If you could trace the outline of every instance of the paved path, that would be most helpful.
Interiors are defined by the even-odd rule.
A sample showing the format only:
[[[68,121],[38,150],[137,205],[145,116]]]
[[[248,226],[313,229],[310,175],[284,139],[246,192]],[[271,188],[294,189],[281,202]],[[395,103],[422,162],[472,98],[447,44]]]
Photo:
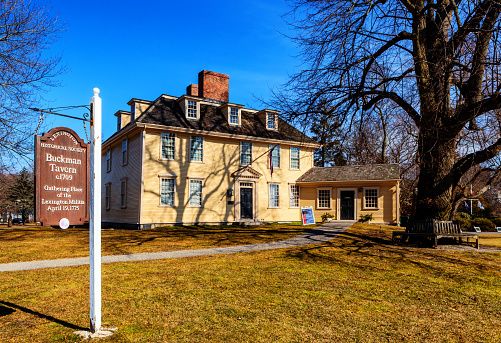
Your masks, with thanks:
[[[235,246],[194,250],[171,251],[167,252],[143,253],[119,255],[102,256],[102,263],[127,262],[188,257],[209,255],[228,254],[267,250],[296,247],[299,246],[324,242],[331,240],[350,227],[356,221],[334,221],[320,226],[295,237],[281,241]],[[77,258],[10,263],[0,264],[0,272],[15,271],[60,267],[87,265],[89,264],[89,257]]]

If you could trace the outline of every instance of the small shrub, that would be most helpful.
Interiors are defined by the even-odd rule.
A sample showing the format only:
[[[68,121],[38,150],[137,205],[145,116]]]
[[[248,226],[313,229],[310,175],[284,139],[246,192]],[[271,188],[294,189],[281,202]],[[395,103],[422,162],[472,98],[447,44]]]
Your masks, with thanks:
[[[471,215],[469,213],[465,212],[458,212],[456,215],[456,217],[466,219],[471,219]]]
[[[332,214],[327,212],[321,215],[321,217],[323,222],[325,222],[329,220],[327,219],[332,219],[336,217]]]
[[[360,221],[363,222],[368,222],[372,220],[373,218],[373,214],[371,213],[367,214],[364,214],[360,215]]]
[[[490,220],[486,218],[476,218],[471,221],[473,226],[477,226],[481,228],[482,231],[494,231],[495,229],[495,224]]]
[[[497,217],[499,218],[495,218],[491,220],[495,225],[495,226],[500,227],[501,227],[501,217]]]
[[[454,220],[458,222],[460,226],[460,228],[464,230],[468,230],[472,229],[472,223],[471,218],[469,214],[464,212],[460,212],[459,214],[458,212],[454,218]]]

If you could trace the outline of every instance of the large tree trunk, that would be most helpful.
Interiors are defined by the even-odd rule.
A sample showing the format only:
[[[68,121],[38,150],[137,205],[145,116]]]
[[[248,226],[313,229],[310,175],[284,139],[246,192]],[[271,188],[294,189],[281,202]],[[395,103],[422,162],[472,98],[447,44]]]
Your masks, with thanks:
[[[419,138],[420,170],[416,200],[416,211],[414,215],[414,220],[433,219],[439,219],[446,220],[450,219],[452,213],[453,195],[453,190],[455,186],[455,180],[452,176],[452,172],[456,159],[456,141],[455,137],[448,137],[451,133],[445,128],[421,128]]]

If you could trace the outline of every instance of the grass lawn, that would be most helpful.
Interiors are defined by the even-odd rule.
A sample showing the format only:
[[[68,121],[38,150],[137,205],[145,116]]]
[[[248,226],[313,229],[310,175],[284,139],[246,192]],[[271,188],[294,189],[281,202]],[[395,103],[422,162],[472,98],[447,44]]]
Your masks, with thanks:
[[[314,226],[272,224],[270,225],[242,227],[232,226],[195,226],[165,227],[148,230],[102,230],[102,255],[108,255],[168,251],[191,249],[199,249],[268,242],[293,237]],[[62,230],[49,227],[27,227],[12,229],[0,229],[0,263],[79,257],[89,256],[89,229],[77,228]]]
[[[119,328],[115,335],[99,342],[501,342],[501,253],[439,250],[398,246],[391,243],[391,228],[357,224],[332,242],[302,247],[250,253],[103,265],[103,322]],[[88,266],[0,273],[0,342],[76,342],[81,340],[72,331],[88,327]]]

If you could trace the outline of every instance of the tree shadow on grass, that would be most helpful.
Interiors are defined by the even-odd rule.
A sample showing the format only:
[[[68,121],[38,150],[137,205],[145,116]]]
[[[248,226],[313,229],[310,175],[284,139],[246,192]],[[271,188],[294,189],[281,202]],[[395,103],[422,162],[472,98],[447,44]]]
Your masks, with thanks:
[[[19,310],[28,314],[33,315],[38,317],[61,325],[68,328],[75,330],[80,330],[82,331],[87,329],[56,318],[48,315],[43,314],[21,306],[5,301],[0,301],[0,316],[7,315],[12,313],[16,310]]]

